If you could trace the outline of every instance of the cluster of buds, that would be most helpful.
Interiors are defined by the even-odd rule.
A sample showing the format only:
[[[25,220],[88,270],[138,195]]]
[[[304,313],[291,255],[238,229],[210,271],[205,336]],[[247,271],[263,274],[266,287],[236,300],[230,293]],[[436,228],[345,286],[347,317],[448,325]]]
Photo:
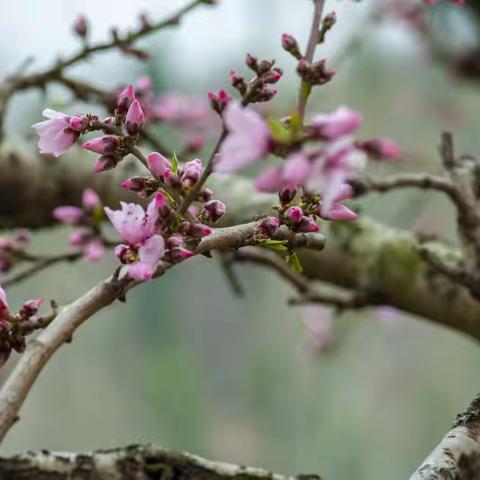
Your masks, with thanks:
[[[334,77],[336,73],[335,69],[330,69],[326,67],[326,59],[322,59],[316,62],[312,63],[308,63],[305,59],[301,59],[297,66],[297,72],[300,77],[302,81],[310,85],[323,85],[329,82]]]
[[[211,108],[217,113],[221,115],[228,104],[232,98],[225,90],[221,90],[216,94],[212,92],[208,93],[208,97],[210,104]]]
[[[25,337],[35,329],[35,322],[38,320],[37,313],[44,301],[38,299],[26,301],[21,307],[17,314],[11,314],[9,308],[5,291],[0,286],[0,366],[3,366],[8,359],[13,349],[20,353],[24,351],[26,346],[26,341]]]
[[[85,259],[92,262],[97,261],[102,258],[105,252],[105,245],[100,233],[100,223],[104,218],[102,202],[96,192],[90,188],[86,188],[82,195],[82,207],[68,206],[64,206],[58,207],[52,212],[55,219],[67,225],[76,227],[69,237],[69,244],[74,247],[82,250]]]
[[[251,54],[247,54],[246,63],[247,67],[255,73],[255,77],[248,81],[240,74],[233,70],[230,73],[230,84],[239,92],[242,97],[244,106],[249,103],[266,102],[270,100],[276,95],[277,91],[269,85],[277,83],[283,77],[283,70],[274,66],[276,61],[272,60],[259,60]]]
[[[24,228],[14,232],[13,238],[0,237],[0,272],[5,273],[12,269],[16,262],[24,257],[26,249],[30,241],[30,232]]]

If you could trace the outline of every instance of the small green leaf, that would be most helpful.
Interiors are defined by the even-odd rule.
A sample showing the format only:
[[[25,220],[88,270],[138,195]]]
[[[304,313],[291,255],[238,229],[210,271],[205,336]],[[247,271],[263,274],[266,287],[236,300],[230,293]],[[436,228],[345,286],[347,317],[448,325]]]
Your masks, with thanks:
[[[291,135],[288,129],[278,118],[274,117],[269,117],[267,121],[270,131],[274,139],[282,143],[289,143],[291,139]]]
[[[262,241],[260,244],[260,246],[278,251],[283,252],[287,250],[286,243],[287,245],[287,240],[276,240],[269,239]]]
[[[178,174],[179,166],[178,158],[177,157],[176,152],[173,152],[172,160],[171,164],[173,173]]]
[[[292,253],[288,255],[285,259],[287,263],[291,266],[293,270],[299,273],[303,273],[303,268],[297,255],[296,252],[292,252]]]

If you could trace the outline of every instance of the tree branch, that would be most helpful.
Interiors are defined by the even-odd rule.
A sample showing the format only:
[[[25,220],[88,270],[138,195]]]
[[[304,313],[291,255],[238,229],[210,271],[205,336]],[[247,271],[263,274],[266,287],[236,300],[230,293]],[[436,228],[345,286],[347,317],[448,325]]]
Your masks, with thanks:
[[[131,446],[123,448],[82,453],[50,452],[46,451],[25,453],[8,458],[0,458],[0,478],[7,480],[78,480],[151,480],[155,479],[202,480],[321,480],[318,475],[283,476],[258,468],[212,461],[184,452],[178,452],[152,446]]]
[[[444,437],[439,444],[410,478],[410,480],[474,480],[479,478],[480,466],[480,394],[472,402],[465,412],[458,416],[452,428]]]

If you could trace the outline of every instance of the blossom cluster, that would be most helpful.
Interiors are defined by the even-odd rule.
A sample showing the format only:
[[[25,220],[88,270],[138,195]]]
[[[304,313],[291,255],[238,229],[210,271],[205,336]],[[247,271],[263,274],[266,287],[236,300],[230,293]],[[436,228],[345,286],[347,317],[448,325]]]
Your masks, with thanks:
[[[12,314],[9,308],[6,294],[3,288],[0,286],[0,367],[3,366],[10,356],[12,350],[22,353],[26,346],[25,336],[35,328],[35,322],[38,321],[37,313],[44,300],[35,299],[24,302],[17,313]],[[30,322],[29,329],[24,329],[26,322]]]

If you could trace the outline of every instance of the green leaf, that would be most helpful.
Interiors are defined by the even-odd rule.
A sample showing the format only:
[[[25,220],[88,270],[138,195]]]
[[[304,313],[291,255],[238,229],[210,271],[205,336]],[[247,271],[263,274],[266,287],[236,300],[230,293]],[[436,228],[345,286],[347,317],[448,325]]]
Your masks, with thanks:
[[[287,245],[287,240],[278,240],[269,239],[262,241],[260,244],[260,246],[278,251],[283,252],[287,250],[286,243]]]
[[[291,266],[293,270],[299,273],[303,273],[303,268],[297,255],[296,252],[292,252],[292,253],[288,255],[285,259],[287,263]]]
[[[177,157],[176,152],[173,152],[172,160],[171,164],[173,173],[178,174],[179,166],[178,158]]]
[[[291,139],[291,135],[288,129],[278,118],[274,117],[268,117],[267,121],[270,131],[274,139],[282,143],[289,143]]]

